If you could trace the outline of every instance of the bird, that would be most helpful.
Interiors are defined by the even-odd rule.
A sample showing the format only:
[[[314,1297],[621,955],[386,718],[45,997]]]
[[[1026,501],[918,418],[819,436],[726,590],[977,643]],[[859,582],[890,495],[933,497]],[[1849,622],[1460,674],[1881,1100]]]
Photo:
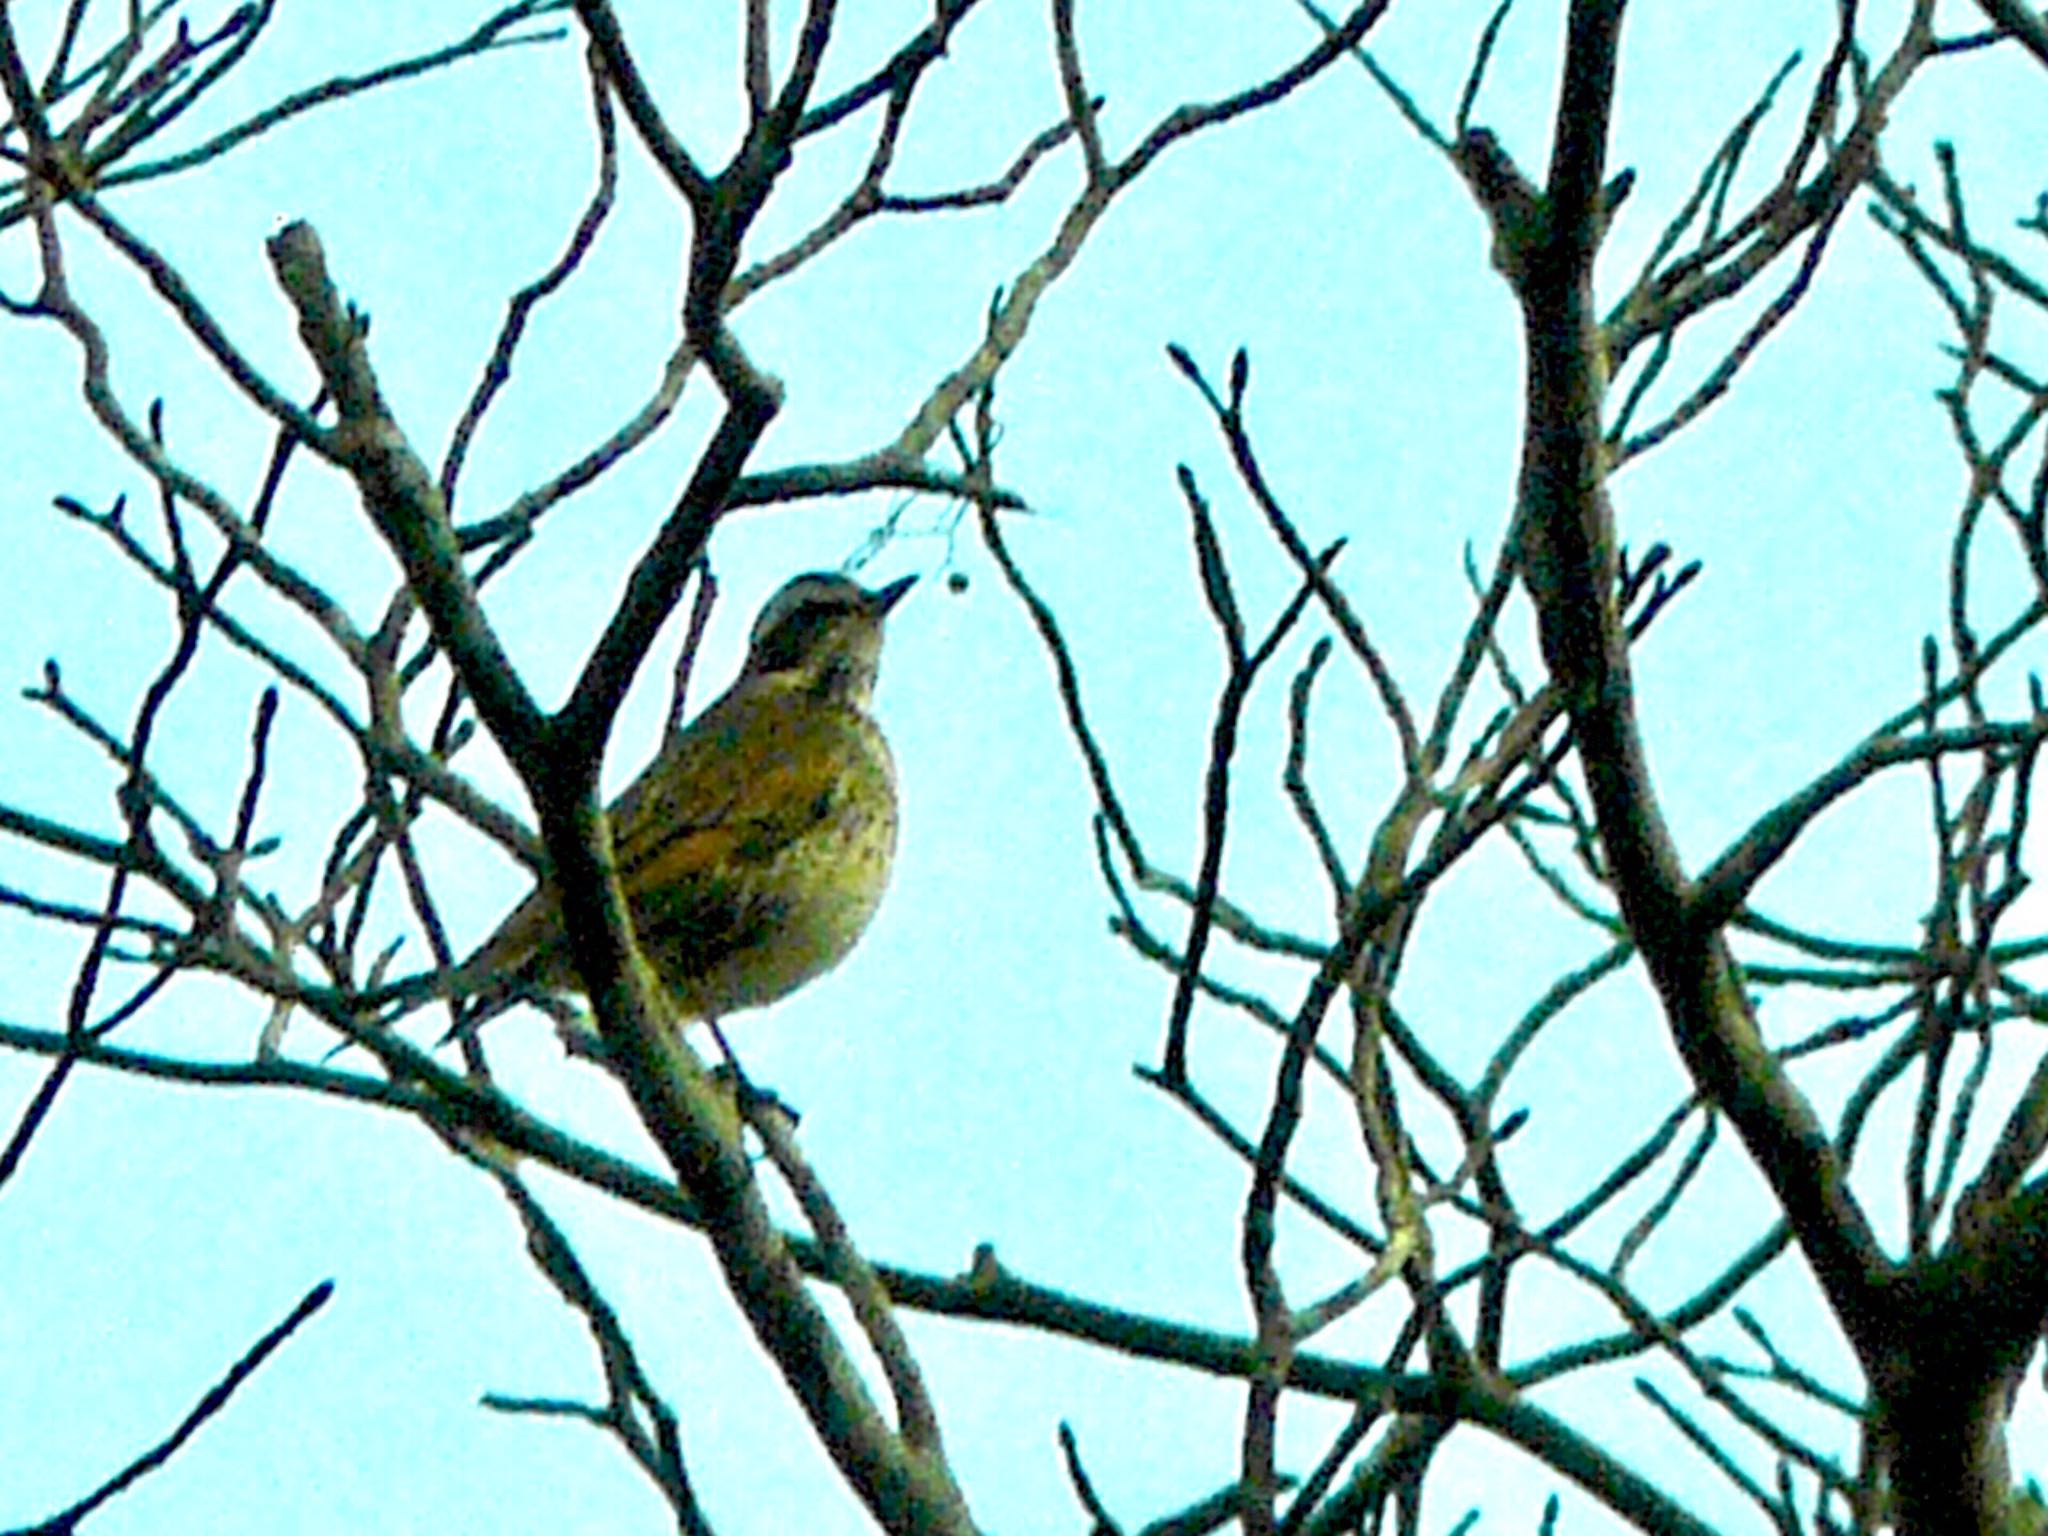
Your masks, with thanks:
[[[733,685],[663,746],[653,761],[608,809],[618,876],[641,950],[676,1003],[682,1022],[717,1021],[782,999],[843,961],[870,925],[889,881],[898,827],[897,775],[890,749],[870,709],[878,672],[884,619],[916,581],[912,575],[871,590],[840,574],[814,572],[796,576],[769,598],[753,625],[747,657]],[[553,892],[545,880],[456,971],[470,985],[501,997],[581,991]],[[449,1031],[449,1039],[472,1027],[468,1019]]]

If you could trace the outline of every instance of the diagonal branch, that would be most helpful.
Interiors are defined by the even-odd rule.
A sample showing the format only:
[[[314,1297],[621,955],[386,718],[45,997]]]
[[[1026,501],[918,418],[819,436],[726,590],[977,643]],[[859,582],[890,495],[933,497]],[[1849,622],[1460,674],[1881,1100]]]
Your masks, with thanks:
[[[1727,1114],[1774,1190],[1829,1298],[1859,1346],[1869,1346],[1870,1305],[1885,1264],[1867,1218],[1848,1186],[1846,1166],[1806,1100],[1763,1044],[1718,928],[1696,912],[1675,843],[1658,802],[1637,720],[1624,626],[1616,598],[1617,542],[1603,481],[1602,368],[1592,289],[1622,10],[1621,0],[1574,0],[1553,157],[1541,212],[1510,265],[1523,311],[1528,378],[1518,523],[1526,579],[1537,606],[1544,657],[1568,706],[1609,870],[1624,916],[1655,982],[1675,1041],[1700,1090]]]

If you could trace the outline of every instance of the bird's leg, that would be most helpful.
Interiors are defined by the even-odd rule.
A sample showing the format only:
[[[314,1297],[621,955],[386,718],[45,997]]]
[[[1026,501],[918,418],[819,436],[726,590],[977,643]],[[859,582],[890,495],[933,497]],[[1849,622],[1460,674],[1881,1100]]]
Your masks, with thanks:
[[[724,1059],[712,1072],[713,1081],[730,1085],[737,1110],[744,1121],[753,1125],[760,1116],[770,1114],[781,1116],[792,1128],[801,1122],[796,1110],[772,1090],[757,1086],[747,1075],[715,1017],[704,1021],[710,1030]]]
[[[550,1017],[565,1054],[609,1066],[611,1062],[610,1051],[588,1012],[577,1004],[558,994],[533,999],[534,1004]]]

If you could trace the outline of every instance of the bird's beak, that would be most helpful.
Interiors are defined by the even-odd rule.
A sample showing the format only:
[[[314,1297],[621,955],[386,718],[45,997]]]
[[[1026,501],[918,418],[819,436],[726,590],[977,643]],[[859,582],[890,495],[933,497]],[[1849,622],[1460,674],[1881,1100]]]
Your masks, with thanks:
[[[872,591],[871,595],[877,614],[887,614],[919,579],[914,573]]]

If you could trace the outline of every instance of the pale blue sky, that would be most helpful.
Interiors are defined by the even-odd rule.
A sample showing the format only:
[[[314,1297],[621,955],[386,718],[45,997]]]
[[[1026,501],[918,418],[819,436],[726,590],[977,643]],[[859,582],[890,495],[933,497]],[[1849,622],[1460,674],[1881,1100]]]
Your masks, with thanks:
[[[1163,355],[1178,340],[1214,371],[1250,347],[1253,427],[1269,473],[1312,543],[1350,535],[1339,571],[1405,685],[1432,698],[1470,613],[1460,551],[1490,552],[1509,512],[1520,413],[1517,321],[1470,197],[1350,65],[1270,113],[1170,153],[1106,220],[1000,383],[1001,474],[1035,504],[1009,536],[1072,639],[1093,716],[1154,859],[1188,867],[1221,652],[1197,593],[1173,466],[1186,461],[1210,490],[1248,609],[1283,601],[1293,576],[1237,493],[1203,408]],[[622,1455],[592,1430],[481,1412],[481,1391],[592,1396],[592,1348],[525,1261],[518,1226],[494,1189],[408,1123],[294,1094],[200,1092],[83,1073],[0,1202],[0,1523],[42,1517],[149,1445],[315,1279],[335,1277],[337,1298],[169,1468],[100,1517],[93,1531],[656,1530],[663,1511]],[[985,1240],[1022,1276],[1219,1329],[1247,1324],[1237,1253],[1243,1171],[1129,1068],[1155,1059],[1171,986],[1107,935],[1084,782],[1031,631],[967,528],[895,542],[868,575],[964,570],[964,595],[930,580],[892,620],[879,703],[905,786],[904,843],[882,917],[844,968],[733,1032],[751,1071],[803,1108],[803,1142],[872,1256],[951,1273]],[[1645,718],[1667,808],[1694,865],[1910,696],[1921,634],[1941,626],[1947,537],[1961,476],[1936,405],[1946,323],[1861,211],[1845,219],[1815,295],[1708,420],[1616,482],[1630,543],[1669,539],[1707,575],[1657,628],[1641,663]],[[185,266],[240,344],[296,390],[311,380],[261,247],[285,218],[313,221],[344,291],[374,314],[373,354],[403,424],[438,454],[512,291],[551,260],[590,183],[586,91],[574,43],[504,53],[294,124],[208,172],[115,197],[115,208]],[[60,492],[152,522],[151,497],[85,421],[71,347],[50,327],[0,327],[0,522],[14,557],[0,571],[0,800],[111,829],[113,776],[86,747],[12,692],[55,655],[79,698],[124,723],[170,624],[95,535],[49,511]],[[911,1317],[958,1473],[986,1530],[1079,1529],[1052,1435],[1071,1419],[1104,1498],[1133,1525],[1212,1491],[1236,1466],[1238,1388],[1018,1333]],[[755,467],[873,448],[973,342],[987,299],[1043,241],[1076,175],[1057,157],[1007,211],[873,228],[743,313],[740,336],[790,393]],[[726,1300],[703,1244],[540,1179],[681,1415],[692,1476],[724,1533],[866,1528]],[[681,223],[629,136],[618,212],[570,296],[542,314],[514,385],[474,448],[460,511],[479,516],[580,452],[648,389],[670,342]],[[1627,34],[1614,161],[1639,171],[1608,270],[1629,272],[1719,137],[1793,46],[1808,50],[1763,151],[1784,145],[1835,8],[1745,3],[1639,8]],[[1402,996],[1453,1068],[1476,1070],[1507,1023],[1593,948],[1499,848],[1453,878],[1423,919]],[[540,697],[559,699],[696,447],[680,430],[560,513],[490,605]],[[1633,973],[1563,1020],[1511,1097],[1537,1110],[1508,1163],[1535,1208],[1545,1170],[1582,1177],[1676,1101],[1680,1073]],[[1178,100],[1213,96],[1300,50],[1312,34],[1292,0],[1094,0],[1080,20],[1112,150]],[[988,0],[939,74],[897,164],[906,191],[989,177],[1059,111],[1043,6]],[[1932,71],[1892,120],[1892,169],[1931,187],[1935,136],[1958,140],[1980,225],[2009,242],[2039,188],[2048,76],[2017,58],[1978,56]],[[1900,780],[1836,811],[1762,892],[1764,905],[1864,939],[1908,939],[1931,892],[1918,783]],[[170,441],[227,488],[253,485],[267,434],[196,365],[134,281],[74,229],[77,285],[114,334],[123,397],[168,396]],[[1308,624],[1250,718],[1227,881],[1231,896],[1283,926],[1329,932],[1316,866],[1277,792],[1284,679],[1318,630]],[[757,603],[792,571],[843,561],[895,503],[873,498],[733,517],[712,547],[727,596],[698,667],[700,701],[729,678]],[[191,132],[288,88],[466,29],[473,8],[292,0],[243,80]],[[155,763],[200,810],[224,819],[239,788],[258,676],[216,644],[164,723]],[[715,159],[738,117],[731,10],[622,5],[681,133]],[[303,890],[355,768],[311,708],[287,696],[261,831],[287,839],[256,879]],[[1635,1398],[1632,1364],[1538,1399],[1612,1442],[1703,1516],[1750,1529],[1747,1508]],[[281,511],[276,539],[368,618],[393,573],[343,481],[308,467]],[[582,1134],[652,1159],[617,1090],[532,1022],[504,1026],[504,1082]],[[1313,769],[1348,852],[1396,783],[1387,734],[1353,679],[1332,679]],[[1542,165],[1562,4],[1523,0],[1478,111],[1526,168]],[[1376,49],[1444,121],[1487,5],[1396,0]],[[1427,1529],[1481,1505],[1488,1530],[1533,1530],[1549,1479],[1471,1430],[1454,1437]],[[1646,1292],[1667,1301],[1766,1221],[1748,1167],[1724,1149],[1710,1198],[1656,1250]],[[76,955],[67,937],[0,909],[1,1018],[56,1025]],[[433,839],[457,942],[479,939],[526,888],[510,861],[454,835]],[[218,986],[177,987],[137,1041],[228,1057],[247,1049],[257,1015]],[[1198,1014],[1196,1063],[1244,1124],[1263,1111],[1269,1052]],[[1757,1287],[1760,1302],[1839,1389],[1858,1383],[1788,1261]],[[671,625],[614,737],[607,776],[622,783],[652,749],[680,627]],[[1370,1208],[1346,1116],[1321,1101],[1300,1161],[1351,1209]],[[899,0],[849,6],[827,86],[850,78],[926,14]],[[1355,1257],[1291,1226],[1281,1259],[1297,1303],[1351,1277]],[[1511,1355],[1613,1322],[1563,1288],[1539,1324],[1525,1303]],[[92,901],[100,882],[0,842],[0,881]],[[1290,1411],[1282,1464],[1304,1472],[1336,1410]],[[799,208],[838,186],[853,140],[791,173]],[[1388,1313],[1371,1307],[1316,1345],[1377,1355]],[[29,293],[32,250],[19,229],[0,235],[0,288]],[[0,1119],[28,1097],[42,1064],[0,1055]],[[510,775],[481,747],[466,768],[516,805]],[[1567,1531],[1617,1528],[1567,1486]],[[12,7],[32,38],[59,6]],[[768,249],[804,221],[770,218]]]

